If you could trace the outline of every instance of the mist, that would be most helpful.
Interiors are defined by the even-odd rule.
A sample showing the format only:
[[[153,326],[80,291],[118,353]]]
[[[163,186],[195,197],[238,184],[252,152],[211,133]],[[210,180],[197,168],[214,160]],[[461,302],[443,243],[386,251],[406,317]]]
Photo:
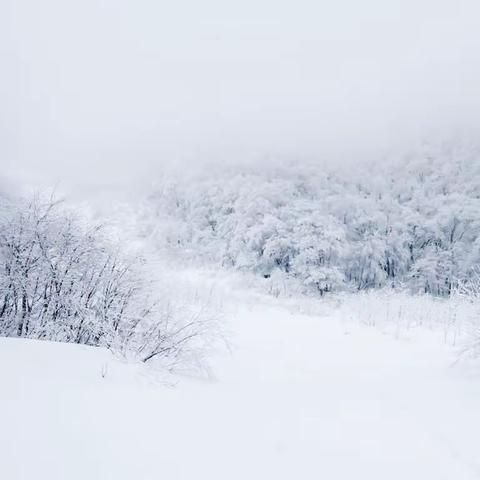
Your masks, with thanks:
[[[81,2],[6,0],[0,8],[2,74],[0,78],[0,153],[3,177],[36,185],[60,184],[62,188],[89,193],[142,186],[167,167],[197,168],[214,163],[262,162],[273,159],[311,159],[358,162],[391,148],[430,137],[476,135],[480,117],[480,32],[478,28],[480,5],[474,1],[411,0],[395,1],[281,2],[269,0],[247,1],[235,4],[211,0],[200,2],[186,0],[178,2],[87,0]]]

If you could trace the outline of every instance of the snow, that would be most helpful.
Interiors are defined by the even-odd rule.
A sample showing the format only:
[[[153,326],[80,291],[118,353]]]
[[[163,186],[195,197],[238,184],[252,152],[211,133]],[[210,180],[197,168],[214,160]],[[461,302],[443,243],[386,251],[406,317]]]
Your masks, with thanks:
[[[220,351],[212,363],[215,377],[207,380],[184,377],[167,378],[142,365],[126,364],[99,348],[17,339],[0,339],[0,411],[2,415],[0,446],[1,477],[7,479],[73,480],[242,479],[413,479],[458,480],[480,478],[480,459],[477,437],[480,427],[480,384],[477,371],[466,363],[454,363],[457,352],[430,332],[421,332],[410,337],[397,339],[374,328],[359,325],[341,318],[293,313],[279,301],[237,301],[226,309],[232,333],[232,352]]]

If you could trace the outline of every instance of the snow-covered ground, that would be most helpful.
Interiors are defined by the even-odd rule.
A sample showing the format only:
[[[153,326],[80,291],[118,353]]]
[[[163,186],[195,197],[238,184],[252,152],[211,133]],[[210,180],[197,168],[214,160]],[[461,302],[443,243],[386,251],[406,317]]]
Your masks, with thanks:
[[[208,381],[190,378],[175,378],[176,387],[164,385],[173,379],[158,378],[148,367],[124,364],[102,349],[19,339],[0,339],[0,411],[2,415],[0,434],[0,477],[6,479],[72,480],[243,479],[387,479],[456,480],[480,478],[480,451],[477,440],[480,429],[480,373],[464,363],[453,365],[456,353],[430,332],[399,340],[378,330],[334,318],[295,314],[274,300],[262,302],[245,302],[227,310],[232,332],[232,353],[220,352],[212,364],[215,377]]]

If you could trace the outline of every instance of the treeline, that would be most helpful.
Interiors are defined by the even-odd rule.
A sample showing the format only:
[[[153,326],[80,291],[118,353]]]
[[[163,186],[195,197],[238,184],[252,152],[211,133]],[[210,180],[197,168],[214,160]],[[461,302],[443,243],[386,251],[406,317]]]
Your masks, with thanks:
[[[360,290],[387,286],[407,288],[413,291],[445,296],[457,285],[469,279],[480,262],[480,151],[475,147],[442,145],[433,147],[424,147],[408,154],[343,170],[316,165],[225,169],[196,175],[164,177],[145,201],[140,223],[144,235],[152,237],[160,248],[174,250],[191,259],[205,259],[229,267],[255,272],[265,277],[275,275],[299,281],[306,289],[320,293],[342,290]]]

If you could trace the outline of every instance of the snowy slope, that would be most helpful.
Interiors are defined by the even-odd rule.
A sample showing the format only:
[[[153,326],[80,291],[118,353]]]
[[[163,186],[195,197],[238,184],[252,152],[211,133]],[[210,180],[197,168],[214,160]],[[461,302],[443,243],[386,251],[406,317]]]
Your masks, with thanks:
[[[208,382],[182,377],[175,389],[161,384],[146,368],[123,364],[101,349],[14,339],[0,339],[0,410],[2,417],[0,436],[1,479],[73,480],[234,479],[414,479],[456,480],[480,478],[480,451],[477,440],[480,429],[480,375],[462,364],[452,367],[454,352],[431,335],[400,341],[371,328],[348,325],[338,319],[296,315],[272,302],[240,306],[232,316],[233,354],[222,353],[215,361],[216,379]]]

